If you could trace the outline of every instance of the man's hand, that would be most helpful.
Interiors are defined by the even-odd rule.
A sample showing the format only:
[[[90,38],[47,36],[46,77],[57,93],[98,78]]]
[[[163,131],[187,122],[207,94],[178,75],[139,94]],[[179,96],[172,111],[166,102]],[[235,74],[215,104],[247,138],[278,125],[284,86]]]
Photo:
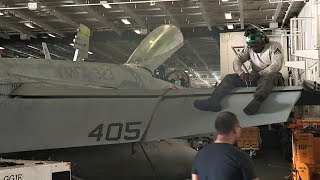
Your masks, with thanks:
[[[240,75],[240,79],[246,83],[249,83],[249,73],[243,73]]]
[[[257,72],[251,71],[253,72],[250,72],[249,76],[249,80],[250,82],[254,82],[258,81],[261,77],[261,75]]]

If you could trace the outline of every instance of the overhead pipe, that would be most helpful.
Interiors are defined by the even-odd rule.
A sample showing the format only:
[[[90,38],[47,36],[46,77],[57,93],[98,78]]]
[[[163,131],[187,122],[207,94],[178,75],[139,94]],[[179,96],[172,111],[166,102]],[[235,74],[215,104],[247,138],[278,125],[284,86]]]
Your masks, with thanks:
[[[301,2],[301,1],[305,2],[308,0],[284,0],[286,1],[281,0],[275,1],[269,0],[270,3],[283,3],[288,2],[286,3],[297,2]]]
[[[118,2],[111,2],[107,4],[112,5],[117,5],[134,4],[141,4],[148,3],[152,4],[162,2],[167,2],[182,1],[180,0],[146,0],[144,1],[136,1]],[[93,6],[102,6],[102,4],[100,3],[95,3],[89,4],[83,3],[85,4],[77,4],[61,5],[47,6],[49,7],[76,7]],[[24,9],[28,9],[28,6],[23,6],[25,7],[18,6],[20,7],[0,7],[0,10],[15,10]],[[41,6],[41,8],[45,8],[46,6]]]
[[[320,1],[315,1],[316,7],[316,13],[315,18],[316,16],[315,20],[316,26],[316,32],[318,32],[314,35],[316,35],[316,41],[315,46],[317,47],[315,47],[318,51],[318,60],[320,60],[320,31],[319,33],[320,27],[320,12],[319,7],[320,9],[319,2]]]
[[[281,28],[283,28],[285,23],[287,20],[289,16],[289,14],[292,8],[294,3],[293,2],[291,3],[290,4],[284,18],[282,23]]]

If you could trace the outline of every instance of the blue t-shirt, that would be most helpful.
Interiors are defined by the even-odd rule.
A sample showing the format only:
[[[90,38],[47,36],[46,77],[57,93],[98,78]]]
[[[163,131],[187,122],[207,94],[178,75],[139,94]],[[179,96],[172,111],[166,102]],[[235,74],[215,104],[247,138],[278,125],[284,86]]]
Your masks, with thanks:
[[[200,180],[251,180],[257,177],[256,174],[253,163],[248,154],[230,144],[222,143],[213,143],[208,145],[199,151],[194,160],[192,168],[192,174],[197,174]]]

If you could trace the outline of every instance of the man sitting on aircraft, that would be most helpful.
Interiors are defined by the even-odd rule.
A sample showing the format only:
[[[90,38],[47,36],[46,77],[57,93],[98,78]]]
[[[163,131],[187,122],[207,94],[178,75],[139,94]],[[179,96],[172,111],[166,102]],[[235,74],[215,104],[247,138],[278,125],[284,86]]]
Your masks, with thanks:
[[[261,104],[268,96],[271,92],[274,86],[284,86],[284,80],[280,71],[283,65],[283,60],[282,47],[280,43],[272,41],[261,31],[256,28],[247,28],[244,34],[247,45],[243,51],[235,59],[233,63],[233,68],[236,73],[227,75],[214,91],[210,98],[203,100],[195,100],[194,105],[197,109],[205,111],[212,111],[217,112],[221,110],[220,102],[234,87],[240,87],[257,86],[256,92],[254,94],[254,98],[243,110],[246,114],[251,115],[257,113]],[[252,70],[250,73],[245,71],[240,67],[250,59]]]

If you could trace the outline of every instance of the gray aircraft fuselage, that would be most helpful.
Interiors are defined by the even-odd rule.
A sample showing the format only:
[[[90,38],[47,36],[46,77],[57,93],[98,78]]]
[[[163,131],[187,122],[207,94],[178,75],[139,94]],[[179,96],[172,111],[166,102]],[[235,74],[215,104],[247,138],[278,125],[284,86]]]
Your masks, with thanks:
[[[122,65],[102,63],[83,62],[79,62],[55,60],[41,60],[4,58],[0,60],[0,84],[12,84],[35,83],[46,83],[50,84],[71,86],[103,88],[122,89],[163,89],[173,87],[171,83],[160,80],[152,77],[152,74],[144,68],[140,68],[133,65]]]

